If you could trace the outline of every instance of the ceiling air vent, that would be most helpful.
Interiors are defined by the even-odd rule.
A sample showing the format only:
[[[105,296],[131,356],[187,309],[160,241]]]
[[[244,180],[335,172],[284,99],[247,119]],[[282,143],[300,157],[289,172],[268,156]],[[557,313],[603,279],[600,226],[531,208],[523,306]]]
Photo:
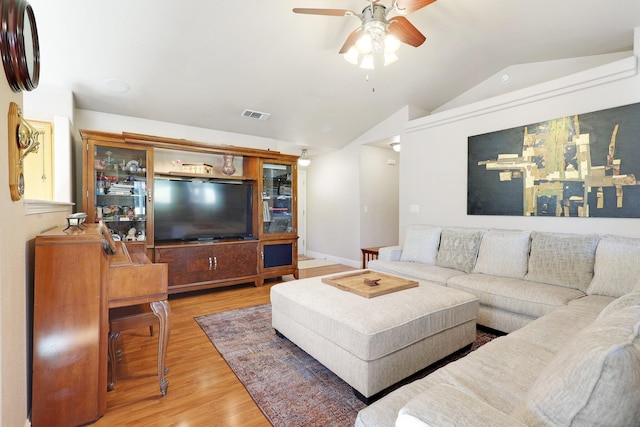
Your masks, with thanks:
[[[269,115],[271,114],[262,112],[246,109],[242,112],[242,116],[245,117],[253,119],[262,120],[266,120],[271,116]]]

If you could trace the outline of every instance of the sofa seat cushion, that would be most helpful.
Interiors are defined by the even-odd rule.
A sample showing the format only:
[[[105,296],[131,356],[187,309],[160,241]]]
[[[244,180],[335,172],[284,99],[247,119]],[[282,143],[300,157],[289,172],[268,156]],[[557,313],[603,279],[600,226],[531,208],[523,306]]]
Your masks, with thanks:
[[[442,228],[428,225],[411,225],[406,228],[405,239],[401,256],[399,261],[410,262],[417,262],[429,264],[435,264],[436,257],[438,253],[438,249],[440,241],[441,229]]]
[[[416,404],[431,408],[436,413],[439,409],[431,399],[428,390],[438,390],[443,384],[457,389],[459,393],[464,393],[471,399],[477,400],[480,405],[486,404],[506,414],[510,414],[519,400],[524,398],[528,389],[547,363],[554,357],[553,353],[525,341],[513,338],[509,335],[493,340],[462,358],[448,364],[425,377],[403,386],[360,411],[355,423],[355,427],[393,426],[400,410],[411,400]]]
[[[531,236],[531,250],[529,260],[528,272],[525,278],[527,280],[577,289],[585,292],[593,277],[595,253],[599,238],[596,234],[582,235],[576,234],[548,233],[532,231]]]
[[[535,319],[527,325],[511,333],[510,336],[526,341],[545,349],[551,352],[556,353],[562,349],[583,329],[591,324],[596,319],[600,312],[600,307],[593,305],[570,305],[561,307],[542,317]]]
[[[508,335],[495,339],[464,357],[448,364],[421,380],[426,385],[447,384],[457,388],[461,391],[507,414],[511,413],[517,404],[525,397],[528,390],[539,374],[554,356],[554,353],[529,342]]]
[[[589,326],[576,335],[556,356],[541,373],[533,384],[526,397],[513,413],[514,416],[529,425],[598,425],[637,426],[640,419],[640,305],[623,307],[599,318]]]
[[[471,293],[477,296],[481,304],[516,313],[536,318],[540,317],[558,308],[566,305],[571,300],[584,296],[583,292],[575,289],[516,279],[482,274],[471,274],[452,277],[447,281],[447,286]]]
[[[427,427],[431,426],[446,427],[472,426],[513,427],[526,427],[526,425],[519,422],[515,419],[491,406],[472,397],[456,388],[446,384],[437,384],[412,399],[400,409],[395,427]]]
[[[372,298],[366,298],[321,282],[320,278],[313,278],[281,283],[271,288],[271,297],[272,309],[284,313],[292,320],[325,338],[363,361],[376,360],[443,331],[470,322],[475,322],[478,308],[478,301],[473,295],[431,283],[422,282],[416,287]]]
[[[607,296],[593,295],[586,295],[586,296],[572,300],[567,305],[587,306],[591,307],[598,312],[599,312],[615,299],[615,298]]]
[[[632,291],[640,278],[640,239],[608,235],[603,237],[599,242],[596,251],[594,269],[594,276],[586,292],[591,295],[603,295],[615,297],[619,297]]]
[[[510,416],[483,402],[478,400],[456,388],[446,384],[437,384],[409,401],[400,410],[394,427],[427,427],[431,426],[446,427],[473,426],[512,427],[526,427],[526,425],[519,422]]]
[[[413,262],[402,262],[384,261],[379,259],[369,261],[368,268],[374,270],[402,276],[407,276],[436,283],[442,285],[446,285],[447,281],[452,277],[466,274],[463,271],[426,264]]]
[[[384,396],[372,404],[359,411],[355,423],[355,427],[367,427],[394,426],[400,409],[412,398],[432,386],[421,380],[417,380],[404,385],[390,393]]]
[[[474,272],[479,273],[514,278],[523,279],[527,272],[530,243],[530,231],[491,229],[484,233],[480,246]]]

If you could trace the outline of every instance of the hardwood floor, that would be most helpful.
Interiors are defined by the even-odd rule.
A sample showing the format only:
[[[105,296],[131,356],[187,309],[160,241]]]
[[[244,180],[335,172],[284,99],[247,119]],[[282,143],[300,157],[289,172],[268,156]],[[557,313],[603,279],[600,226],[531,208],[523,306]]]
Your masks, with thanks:
[[[268,303],[270,287],[280,281],[267,281],[263,287],[257,288],[251,284],[170,297],[171,315],[170,321],[171,331],[166,360],[169,371],[166,377],[170,382],[166,396],[161,396],[157,378],[157,338],[149,336],[149,328],[124,331],[117,342],[121,354],[117,383],[115,389],[108,393],[107,411],[103,417],[92,425],[97,427],[108,426],[183,427],[202,426],[271,426],[245,389],[195,321],[193,317],[244,307]],[[343,272],[354,269],[341,265],[330,266],[301,270],[300,278]],[[293,280],[293,276],[287,276],[283,280]]]

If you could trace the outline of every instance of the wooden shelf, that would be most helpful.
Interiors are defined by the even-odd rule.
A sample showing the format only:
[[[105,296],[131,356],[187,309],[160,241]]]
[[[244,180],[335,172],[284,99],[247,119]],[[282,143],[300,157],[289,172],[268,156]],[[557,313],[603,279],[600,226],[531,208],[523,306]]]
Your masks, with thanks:
[[[192,173],[180,171],[170,171],[168,172],[157,172],[153,175],[156,177],[177,178],[198,179],[205,179],[216,180],[220,179],[229,180],[252,180],[255,178],[249,178],[245,176],[230,176],[222,174],[208,174]]]

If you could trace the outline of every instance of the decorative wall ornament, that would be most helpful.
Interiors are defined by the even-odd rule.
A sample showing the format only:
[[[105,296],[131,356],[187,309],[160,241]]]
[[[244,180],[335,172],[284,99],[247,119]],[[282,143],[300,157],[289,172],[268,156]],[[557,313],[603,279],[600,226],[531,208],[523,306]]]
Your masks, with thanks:
[[[230,176],[234,174],[236,170],[236,169],[233,163],[234,157],[233,155],[223,155],[223,160],[222,173],[225,175]]]
[[[555,119],[520,127],[468,137],[467,214],[472,215],[507,215],[573,217],[613,217],[636,218],[640,217],[640,103],[615,108]]]
[[[10,192],[12,200],[17,201],[21,199],[24,192],[23,160],[29,153],[37,152],[39,145],[38,137],[41,133],[31,126],[27,121],[23,119],[19,106],[12,101],[9,105],[8,120],[8,139],[9,161],[9,182]]]
[[[40,56],[38,36],[34,12],[28,2],[24,0],[0,0],[0,52],[7,81],[14,92],[20,92],[21,90],[30,91],[38,86],[40,67]]]

